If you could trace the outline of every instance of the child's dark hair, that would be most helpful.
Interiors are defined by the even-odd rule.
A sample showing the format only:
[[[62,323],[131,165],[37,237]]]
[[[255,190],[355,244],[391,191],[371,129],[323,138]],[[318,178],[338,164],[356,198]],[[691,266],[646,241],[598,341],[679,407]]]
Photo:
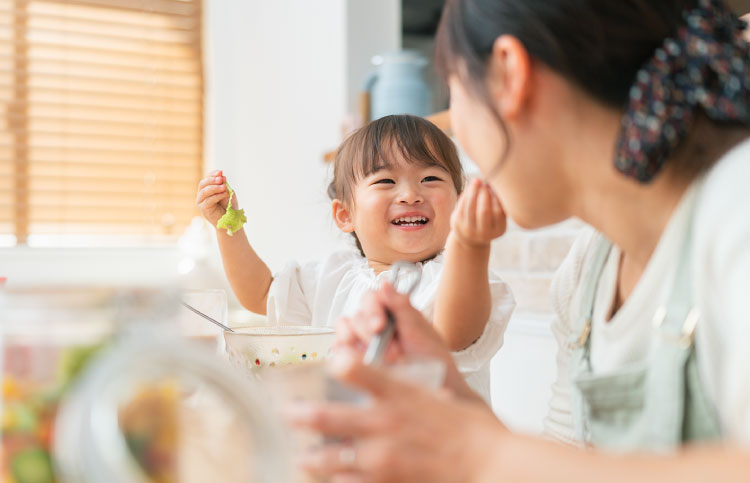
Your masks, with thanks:
[[[455,145],[447,135],[431,122],[421,117],[406,114],[386,116],[371,122],[354,132],[344,140],[337,150],[335,158],[333,179],[328,188],[328,194],[331,200],[337,199],[346,204],[353,203],[353,188],[359,180],[381,169],[391,167],[395,156],[411,164],[440,167],[448,173],[458,193],[462,192],[464,185],[464,175]],[[354,232],[357,246],[364,256],[359,240]]]

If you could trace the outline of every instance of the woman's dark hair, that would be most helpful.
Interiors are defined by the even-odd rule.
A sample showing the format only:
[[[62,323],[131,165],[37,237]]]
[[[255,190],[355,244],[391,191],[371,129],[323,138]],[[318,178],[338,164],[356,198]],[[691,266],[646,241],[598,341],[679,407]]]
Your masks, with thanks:
[[[607,106],[624,111],[628,103],[630,90],[640,69],[655,53],[668,37],[674,37],[684,21],[683,12],[696,6],[695,0],[448,0],[439,26],[436,41],[436,69],[445,79],[456,74],[477,98],[490,105],[490,100],[486,85],[486,71],[495,40],[502,35],[512,35],[520,41],[533,59],[542,63],[565,78],[592,98]],[[497,111],[492,108],[508,142],[508,133]]]
[[[696,0],[447,0],[436,38],[436,67],[443,77],[456,73],[481,96],[486,96],[484,83],[488,58],[491,54],[494,42],[501,35],[511,35],[519,39],[531,56],[578,86],[595,99],[608,106],[621,109],[626,105],[630,88],[638,71],[667,37],[673,37],[683,22],[682,12],[695,6]]]
[[[328,188],[328,194],[331,200],[338,199],[347,204],[352,203],[354,187],[359,180],[381,169],[389,169],[393,164],[395,159],[400,159],[410,164],[439,167],[446,171],[459,194],[463,191],[464,183],[464,175],[455,145],[447,135],[431,122],[421,117],[406,114],[386,116],[371,122],[348,136],[337,149],[335,158],[333,179]],[[363,256],[361,245],[355,233],[356,244]]]

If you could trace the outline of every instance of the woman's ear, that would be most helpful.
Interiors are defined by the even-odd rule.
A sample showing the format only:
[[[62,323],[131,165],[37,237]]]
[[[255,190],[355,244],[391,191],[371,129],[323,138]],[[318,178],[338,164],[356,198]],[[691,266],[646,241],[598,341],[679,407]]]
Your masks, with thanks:
[[[528,52],[524,46],[516,37],[509,35],[502,35],[494,41],[488,72],[489,91],[501,117],[506,120],[510,120],[517,116],[521,111],[530,94],[531,64]]]
[[[342,201],[335,198],[332,202],[332,213],[334,221],[340,230],[347,233],[350,233],[354,231],[354,226],[351,213]]]

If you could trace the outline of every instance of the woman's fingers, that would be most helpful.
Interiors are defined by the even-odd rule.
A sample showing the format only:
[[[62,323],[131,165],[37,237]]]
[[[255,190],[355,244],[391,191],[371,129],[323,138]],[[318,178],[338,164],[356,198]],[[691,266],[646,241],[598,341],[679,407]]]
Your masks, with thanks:
[[[394,363],[401,359],[404,355],[404,354],[400,347],[396,344],[390,344],[386,349],[384,356],[384,361],[387,363]]]
[[[297,456],[297,464],[308,474],[317,477],[322,477],[337,474],[336,479],[330,481],[357,482],[365,481],[361,471],[356,469],[356,449],[343,445],[335,444],[330,444],[319,447],[310,449]],[[350,462],[346,457],[342,457],[342,454],[350,454],[354,451],[354,461]]]
[[[439,335],[421,313],[411,305],[408,295],[399,293],[389,283],[384,283],[379,291],[367,294],[363,299],[363,310],[353,317],[339,320],[337,324],[336,349],[350,349],[360,353],[365,350],[374,335],[385,327],[386,321],[385,310],[390,310],[396,322],[395,338],[386,349],[385,358],[386,362],[395,362],[405,355],[430,356],[449,361],[451,356],[447,348]]]
[[[389,284],[384,284],[381,288],[375,295],[380,303],[392,313],[396,321],[396,330],[400,335],[411,334],[415,333],[414,329],[417,328],[421,331],[434,332],[432,326],[426,321],[421,313],[411,305],[408,295],[402,294],[395,290],[393,286]]]
[[[303,402],[290,404],[282,410],[282,415],[286,421],[297,428],[310,429],[332,438],[345,438],[362,437],[381,432],[385,429],[383,413],[374,411],[370,409],[343,403],[330,402],[326,403],[307,403]]]
[[[344,473],[335,475],[330,479],[331,483],[366,483],[374,481],[371,476],[367,476],[360,473],[350,472],[346,472]]]
[[[355,329],[355,323],[351,318],[343,317],[336,321],[335,326],[335,336],[334,349],[338,351],[343,350],[347,350],[362,351],[365,345],[366,341]]]
[[[377,297],[377,292],[368,292],[362,299],[361,311],[356,315],[354,326],[357,326],[357,332],[361,334],[365,340],[369,340],[374,334],[383,330],[386,325],[386,315],[384,307]]]
[[[392,468],[395,457],[391,455],[392,449],[383,439],[359,442],[355,445],[347,443],[329,444],[310,450],[302,454],[298,463],[310,474],[318,476],[324,476],[335,475],[330,481],[338,483],[361,482],[392,481],[388,473]]]
[[[399,293],[392,286],[385,284],[377,294],[382,304],[393,313],[396,323],[396,334],[392,352],[387,352],[388,360],[395,360],[391,357],[407,355],[425,356],[445,361],[450,370],[453,366],[452,356],[442,337],[436,332],[432,324],[424,318],[423,314],[411,306],[408,296]]]
[[[408,295],[398,292],[392,284],[385,282],[387,283],[383,283],[379,291],[372,293],[376,303],[383,305],[394,312],[394,315],[399,315],[403,311],[415,313],[419,313],[411,304]]]
[[[353,349],[359,351],[363,350],[370,342],[375,334],[383,330],[386,324],[386,308],[392,311],[397,321],[397,332],[404,330],[407,334],[416,332],[414,330],[400,329],[399,326],[417,323],[411,319],[423,319],[422,314],[411,306],[408,296],[398,293],[389,283],[384,283],[380,291],[367,293],[363,298],[361,311],[351,317],[339,319],[336,323],[336,347]],[[386,360],[395,360],[403,354],[403,350],[398,345],[398,341],[388,346],[386,350]]]
[[[335,330],[335,340],[334,344],[346,347],[347,346],[353,346],[357,343],[359,339],[354,331],[350,326],[351,322],[349,318],[345,317],[338,318],[334,324]]]
[[[337,378],[347,384],[365,391],[378,398],[391,396],[400,397],[406,397],[409,392],[413,389],[410,385],[397,380],[389,376],[383,367],[377,366],[367,365],[350,354],[343,354],[333,358],[329,366],[332,374]]]

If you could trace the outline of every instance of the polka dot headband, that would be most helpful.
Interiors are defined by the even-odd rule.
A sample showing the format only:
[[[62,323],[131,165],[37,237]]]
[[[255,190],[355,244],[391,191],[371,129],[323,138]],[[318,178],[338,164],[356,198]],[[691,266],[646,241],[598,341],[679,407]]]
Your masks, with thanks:
[[[721,0],[699,0],[697,8],[684,13],[685,23],[678,31],[675,38],[666,39],[662,47],[657,48],[653,57],[641,68],[631,89],[616,148],[615,165],[619,171],[644,183],[652,179],[688,133],[699,107],[714,121],[750,124],[750,48],[741,35],[746,23],[737,18]]]

